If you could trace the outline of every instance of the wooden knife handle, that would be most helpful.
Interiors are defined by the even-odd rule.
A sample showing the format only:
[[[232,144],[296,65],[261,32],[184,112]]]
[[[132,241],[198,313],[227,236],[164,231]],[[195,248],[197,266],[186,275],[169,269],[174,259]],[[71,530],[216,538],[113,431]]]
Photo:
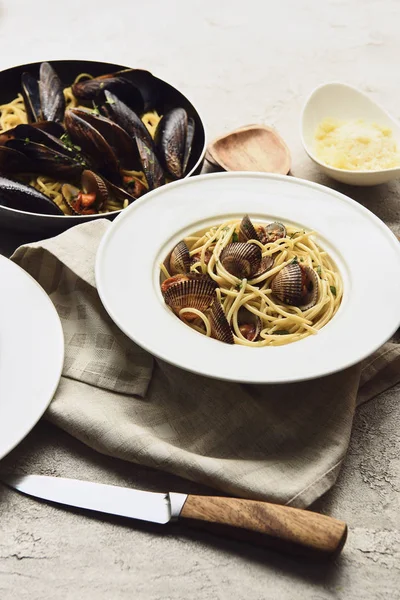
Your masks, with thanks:
[[[329,558],[339,554],[345,543],[347,535],[347,524],[334,518],[309,511],[259,501],[222,497],[188,495],[187,499],[180,513],[180,519],[189,519],[192,525],[200,525],[214,524],[220,526],[218,532],[240,539],[260,543],[281,550],[297,554],[310,555]]]

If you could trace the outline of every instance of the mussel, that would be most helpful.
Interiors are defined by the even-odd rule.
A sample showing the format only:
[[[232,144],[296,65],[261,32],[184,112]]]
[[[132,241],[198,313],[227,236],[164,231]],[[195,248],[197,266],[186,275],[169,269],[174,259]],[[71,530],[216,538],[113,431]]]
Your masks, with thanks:
[[[135,84],[119,72],[114,74],[108,74],[89,79],[82,79],[72,85],[72,91],[75,97],[80,101],[89,102],[95,101],[98,103],[104,102],[104,94],[106,90],[110,91],[118,95],[122,99],[128,102],[136,111],[141,112],[144,110],[144,101],[141,92]]]
[[[143,171],[144,172],[150,191],[165,184],[165,175],[156,155],[150,147],[140,138],[136,137],[135,139],[137,146]]]
[[[21,79],[21,88],[28,119],[30,123],[43,120],[56,122],[60,122],[63,120],[65,108],[65,101],[62,83],[52,66],[46,62],[40,64],[39,82],[28,73],[23,73]]]
[[[232,330],[226,318],[225,313],[222,306],[219,301],[215,300],[210,307],[206,313],[209,319],[211,327],[211,337],[220,341],[230,344],[234,344],[234,339],[233,335]]]
[[[40,71],[39,88],[41,108],[42,120],[60,122],[64,119],[65,105],[65,101],[62,83],[52,66],[48,62],[43,62],[40,67]]]
[[[261,262],[262,256],[260,247],[254,244],[248,243],[235,242],[227,245],[222,251],[220,257],[220,262],[229,273],[241,279],[252,277],[259,270]]]
[[[70,181],[79,178],[85,166],[73,158],[42,144],[37,143],[20,139],[12,139],[7,142],[5,148],[11,148],[19,152],[29,159],[29,172],[36,173],[53,177],[59,178],[65,181]]]
[[[295,261],[290,263],[281,269],[273,279],[271,285],[272,291],[277,298],[286,304],[299,307],[303,311],[307,310],[316,304],[318,298],[319,280],[317,273],[310,267],[301,265]]]
[[[21,77],[21,89],[28,120],[29,123],[35,122],[41,120],[41,105],[39,87],[39,82],[33,76],[26,72],[24,72]]]
[[[175,314],[179,316],[179,312],[184,308],[194,308],[203,312],[209,308],[215,299],[215,291],[217,284],[212,280],[201,277],[197,278],[193,277],[191,278],[183,278],[172,285],[168,286],[164,294],[164,299],[166,303],[172,310]],[[197,318],[197,314],[188,312],[179,317],[186,321],[192,321]]]
[[[158,154],[164,167],[171,177],[179,179],[183,177],[188,161],[194,134],[194,122],[191,120],[189,135],[188,139],[188,116],[184,108],[174,108],[167,112],[161,119],[157,127],[155,135],[155,141]]]
[[[173,249],[170,255],[168,263],[169,263],[169,272],[174,275],[181,273],[189,273],[191,264],[191,259],[188,247],[184,241],[180,241]]]
[[[86,120],[79,115],[79,112],[72,109],[65,112],[65,125],[68,133],[73,143],[81,147],[82,151],[89,159],[92,166],[102,175],[118,186],[121,182],[121,178],[118,161],[110,145],[97,129]]]
[[[136,145],[134,141],[122,127],[110,119],[100,115],[96,115],[85,109],[80,109],[76,108],[71,111],[74,115],[79,117],[94,127],[103,137],[111,147],[122,168],[127,169],[141,168],[138,162],[138,153]]]
[[[69,145],[70,146],[65,145],[61,139],[53,134],[45,128],[40,127],[41,123],[36,123],[35,125],[29,124],[28,125],[22,124],[7,132],[11,137],[13,139],[23,140],[25,143],[30,142],[41,144],[64,155],[74,159],[78,162],[82,162],[82,158],[79,153],[76,147]],[[42,122],[50,124],[55,122]]]
[[[111,119],[127,132],[127,134],[133,138],[140,137],[152,150],[154,147],[153,140],[148,130],[138,115],[115,95],[108,90],[105,91],[106,102],[101,108],[107,117]]]
[[[15,149],[4,146],[0,146],[0,173],[6,174],[17,173],[24,173],[29,172],[31,165],[31,161],[22,153]]]
[[[0,177],[0,205],[11,208],[31,213],[36,213],[50,215],[63,215],[62,211],[52,200],[29,185],[25,185],[8,179],[4,177]]]

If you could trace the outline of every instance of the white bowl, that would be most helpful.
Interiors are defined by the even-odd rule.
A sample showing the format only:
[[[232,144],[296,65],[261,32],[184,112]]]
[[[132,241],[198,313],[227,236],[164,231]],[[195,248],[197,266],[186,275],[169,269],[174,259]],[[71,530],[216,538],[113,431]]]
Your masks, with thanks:
[[[394,333],[400,324],[400,244],[389,228],[372,213],[346,196],[321,185],[286,176],[240,172],[204,175],[171,184],[150,192],[123,211],[110,227],[101,242],[96,261],[96,281],[101,300],[110,316],[125,334],[151,353],[179,367],[214,378],[251,383],[284,383],[314,378],[347,368],[372,353]],[[159,265],[176,243],[189,234],[231,218],[241,218],[245,214],[259,221],[279,221],[319,232],[317,240],[334,258],[343,278],[344,292],[342,303],[335,317],[317,334],[284,346],[254,348],[238,345],[228,345],[200,334],[183,323],[166,306],[161,295]]]
[[[387,182],[400,177],[400,167],[368,171],[357,171],[345,170],[332,167],[320,161],[316,156],[314,151],[315,133],[320,122],[327,118],[342,120],[360,119],[390,128],[400,149],[400,124],[392,116],[360,90],[344,83],[332,82],[318,87],[311,93],[304,106],[301,117],[301,137],[303,145],[308,155],[320,168],[324,172],[335,180],[348,184],[362,186],[370,186]]]

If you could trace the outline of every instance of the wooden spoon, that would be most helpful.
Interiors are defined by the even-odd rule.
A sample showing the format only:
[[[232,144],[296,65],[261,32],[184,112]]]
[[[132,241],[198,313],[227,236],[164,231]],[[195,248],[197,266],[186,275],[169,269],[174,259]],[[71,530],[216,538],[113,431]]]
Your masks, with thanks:
[[[271,173],[286,174],[290,171],[291,157],[289,149],[279,134],[272,128],[265,125],[246,125],[218,138],[209,145],[206,157],[210,162],[221,167],[227,171],[258,171]]]

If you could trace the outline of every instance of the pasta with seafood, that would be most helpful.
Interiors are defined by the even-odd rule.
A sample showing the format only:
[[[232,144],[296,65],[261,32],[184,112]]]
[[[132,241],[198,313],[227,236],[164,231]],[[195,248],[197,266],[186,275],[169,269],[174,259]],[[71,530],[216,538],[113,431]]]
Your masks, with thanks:
[[[161,290],[166,304],[184,322],[197,331],[226,343],[255,347],[282,345],[298,341],[316,333],[333,318],[340,306],[343,294],[342,278],[334,261],[315,241],[315,232],[302,230],[276,222],[265,224],[253,224],[247,214],[242,220],[230,220],[190,236],[178,243],[160,267]]]

